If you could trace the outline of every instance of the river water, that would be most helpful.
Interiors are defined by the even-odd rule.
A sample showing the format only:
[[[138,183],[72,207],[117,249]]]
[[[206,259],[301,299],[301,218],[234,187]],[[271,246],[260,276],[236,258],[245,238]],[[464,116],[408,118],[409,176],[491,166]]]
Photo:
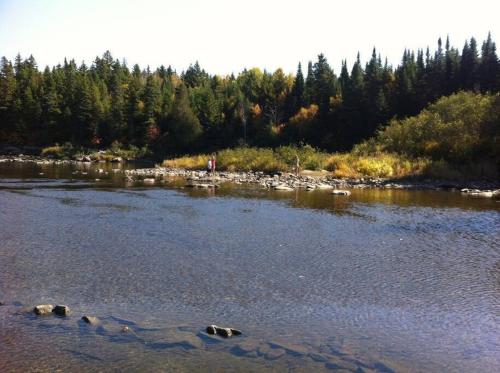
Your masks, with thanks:
[[[125,185],[119,172],[97,173],[95,164],[85,167],[0,163],[0,303],[0,372],[38,371],[261,371],[442,372],[491,372],[500,370],[500,202],[490,199],[476,199],[448,191],[353,190],[351,197],[334,196],[325,191],[274,192],[241,185],[223,185],[215,191],[185,189],[181,180],[170,180],[158,186]],[[30,311],[35,304],[68,304],[73,312],[69,317],[35,317]],[[207,335],[204,330],[209,323],[241,329],[244,335],[226,339]],[[98,326],[88,325],[79,320],[83,314],[99,317]]]

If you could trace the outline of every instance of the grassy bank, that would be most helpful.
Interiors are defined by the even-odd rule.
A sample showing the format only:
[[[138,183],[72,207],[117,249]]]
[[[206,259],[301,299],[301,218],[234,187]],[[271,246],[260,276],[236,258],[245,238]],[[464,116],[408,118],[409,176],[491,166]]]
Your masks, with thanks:
[[[227,171],[262,171],[267,173],[278,172],[294,172],[297,154],[299,158],[301,170],[328,170],[332,176],[340,178],[380,177],[385,178],[397,178],[420,177],[449,180],[497,180],[498,172],[495,162],[487,161],[455,164],[442,159],[433,160],[429,157],[414,158],[403,155],[381,151],[365,153],[361,146],[348,153],[328,153],[319,151],[309,146],[299,147],[266,148],[253,148],[245,147],[222,150],[216,153],[218,170]],[[200,154],[164,160],[163,167],[182,168],[192,170],[204,170],[210,154]]]
[[[246,147],[222,150],[216,153],[218,170],[236,171],[293,172],[296,164],[296,154],[299,158],[301,170],[326,170],[332,172],[332,176],[345,178],[364,177],[405,177],[417,175],[421,175],[429,165],[429,161],[425,159],[411,159],[388,153],[382,153],[371,155],[364,155],[353,153],[328,153],[319,151],[309,146],[297,147],[286,146],[274,149],[264,148],[250,148]],[[195,170],[204,169],[210,155],[202,154],[165,160],[162,164],[167,167]]]

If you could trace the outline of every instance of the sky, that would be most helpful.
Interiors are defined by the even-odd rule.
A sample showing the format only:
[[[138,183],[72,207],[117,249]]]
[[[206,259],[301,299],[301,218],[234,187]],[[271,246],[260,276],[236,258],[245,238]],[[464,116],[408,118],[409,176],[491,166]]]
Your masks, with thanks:
[[[429,46],[433,51],[440,36],[444,39],[449,35],[451,44],[462,49],[465,40],[473,36],[482,43],[490,30],[495,41],[500,41],[500,0],[453,1],[445,0],[421,0],[417,1],[389,0],[198,0],[0,0],[0,55],[12,60],[18,52],[25,58],[32,53],[41,69],[62,62],[64,57],[73,58],[80,64],[83,60],[88,64],[109,49],[115,58],[126,60],[129,67],[137,62],[142,68],[172,65],[179,73],[197,60],[208,73],[222,75],[239,72],[244,68],[258,67],[272,71],[281,66],[287,74],[295,72],[299,61],[305,66],[320,53],[324,54],[338,75],[343,58],[352,66],[359,50],[363,62],[371,56],[373,47],[394,66],[399,63],[405,48],[413,50]]]

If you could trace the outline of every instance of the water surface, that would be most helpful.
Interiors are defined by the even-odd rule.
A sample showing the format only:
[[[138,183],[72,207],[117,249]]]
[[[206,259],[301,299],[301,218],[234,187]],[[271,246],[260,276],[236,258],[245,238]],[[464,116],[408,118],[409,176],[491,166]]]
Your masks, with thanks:
[[[125,184],[120,173],[94,165],[82,170],[71,166],[43,166],[0,163],[0,301],[6,304],[0,307],[0,371],[182,371],[203,370],[264,371],[315,371],[343,369],[349,371],[497,371],[500,367],[500,203],[490,199],[475,199],[444,191],[354,190],[351,197],[334,196],[325,191],[272,192],[252,187],[224,185],[215,191],[183,189],[181,180],[170,181],[151,187]],[[69,318],[36,318],[27,311],[36,303],[68,304],[73,312]],[[243,336],[225,340],[204,335],[203,328],[210,323],[233,326],[243,330]],[[90,327],[78,320],[84,313],[100,317],[100,327]],[[127,334],[120,331],[125,324],[131,329]]]

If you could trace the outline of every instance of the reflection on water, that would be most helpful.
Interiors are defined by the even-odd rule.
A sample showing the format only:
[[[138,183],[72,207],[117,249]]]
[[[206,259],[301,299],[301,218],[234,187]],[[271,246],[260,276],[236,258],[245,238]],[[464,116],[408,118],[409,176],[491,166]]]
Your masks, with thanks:
[[[452,192],[384,190],[355,190],[349,198],[318,191],[272,192],[252,187],[224,185],[214,191],[184,189],[182,181],[172,180],[159,187],[125,187],[119,172],[99,173],[96,165],[77,175],[74,167],[7,166],[0,163],[0,301],[6,304],[0,307],[0,371],[116,371],[222,370],[251,371],[317,371],[343,369],[347,371],[496,371],[500,366],[499,326],[500,286],[500,203],[490,199],[471,199]],[[26,311],[33,305],[43,303],[69,304],[74,313],[68,318],[36,318]],[[205,335],[203,328],[212,323],[242,328],[244,336],[226,340]],[[90,326],[79,320],[84,313],[100,317],[100,325]]]

